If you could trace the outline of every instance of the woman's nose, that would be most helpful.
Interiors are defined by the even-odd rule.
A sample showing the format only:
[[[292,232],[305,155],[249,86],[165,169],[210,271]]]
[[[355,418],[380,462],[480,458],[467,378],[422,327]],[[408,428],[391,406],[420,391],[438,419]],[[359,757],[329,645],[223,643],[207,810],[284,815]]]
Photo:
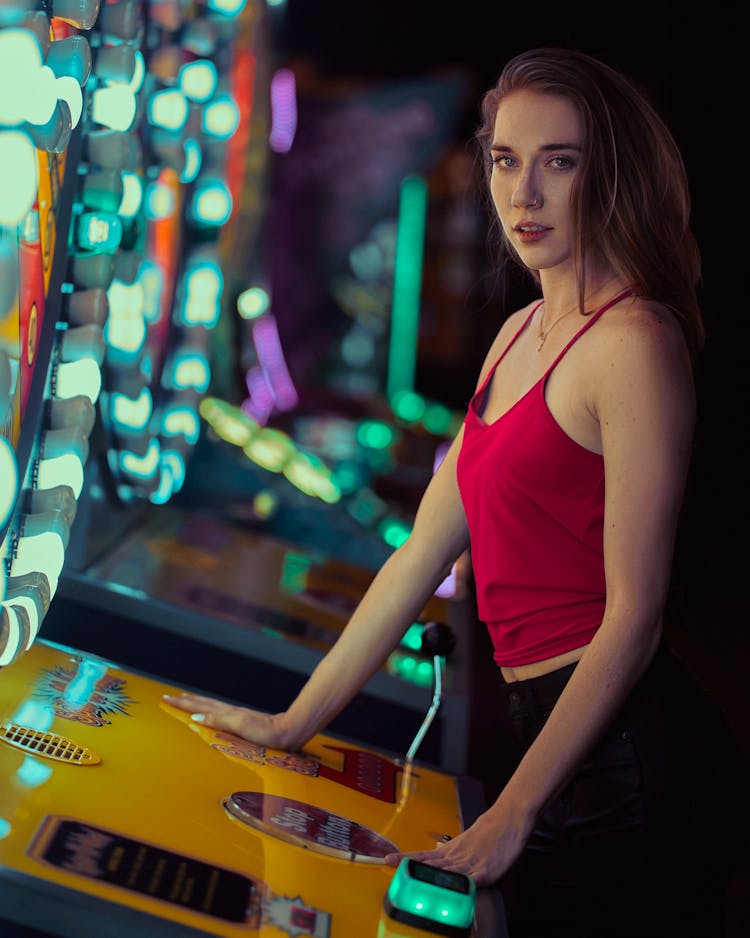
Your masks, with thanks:
[[[512,195],[512,203],[515,208],[540,208],[543,202],[542,194],[529,176],[519,180],[519,181]]]

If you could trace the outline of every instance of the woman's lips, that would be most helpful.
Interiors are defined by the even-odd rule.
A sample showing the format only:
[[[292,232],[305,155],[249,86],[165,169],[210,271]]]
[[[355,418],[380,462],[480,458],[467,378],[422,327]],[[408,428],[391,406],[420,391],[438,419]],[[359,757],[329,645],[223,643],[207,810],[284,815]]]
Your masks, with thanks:
[[[514,231],[519,240],[523,243],[532,243],[540,240],[552,229],[546,226],[531,222],[527,223],[522,223],[514,227]]]

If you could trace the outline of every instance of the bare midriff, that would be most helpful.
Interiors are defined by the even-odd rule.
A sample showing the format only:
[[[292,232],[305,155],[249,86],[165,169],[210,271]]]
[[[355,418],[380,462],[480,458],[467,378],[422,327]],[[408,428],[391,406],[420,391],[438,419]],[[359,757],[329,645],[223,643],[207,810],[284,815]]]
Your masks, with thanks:
[[[588,645],[584,645],[570,651],[545,659],[527,664],[510,667],[500,667],[504,680],[509,683],[525,680],[547,674],[580,660]]]

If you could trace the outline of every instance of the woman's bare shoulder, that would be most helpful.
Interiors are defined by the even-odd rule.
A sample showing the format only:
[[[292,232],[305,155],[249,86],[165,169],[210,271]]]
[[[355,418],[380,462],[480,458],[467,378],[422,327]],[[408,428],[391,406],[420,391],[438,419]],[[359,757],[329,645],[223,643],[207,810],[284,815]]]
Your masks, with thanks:
[[[539,304],[540,300],[536,299],[512,313],[504,320],[487,353],[480,372],[477,384],[480,385],[488,372],[522,326],[534,308]]]

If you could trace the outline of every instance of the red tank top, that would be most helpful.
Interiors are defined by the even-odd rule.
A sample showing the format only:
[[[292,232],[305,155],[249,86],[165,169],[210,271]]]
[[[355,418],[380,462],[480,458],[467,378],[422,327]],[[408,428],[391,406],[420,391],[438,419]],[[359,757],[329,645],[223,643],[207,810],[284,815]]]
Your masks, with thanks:
[[[633,291],[626,289],[600,308],[566,345],[538,382],[503,415],[489,425],[482,420],[488,389],[497,366],[530,321],[539,304],[534,309],[503,352],[470,402],[464,425],[464,436],[457,466],[457,480],[469,527],[479,618],[486,623],[494,646],[494,659],[499,666],[517,666],[552,657],[588,643],[600,626],[606,601],[603,548],[604,482],[603,458],[572,440],[554,419],[545,401],[545,384],[550,373],[571,346],[608,309]]]

